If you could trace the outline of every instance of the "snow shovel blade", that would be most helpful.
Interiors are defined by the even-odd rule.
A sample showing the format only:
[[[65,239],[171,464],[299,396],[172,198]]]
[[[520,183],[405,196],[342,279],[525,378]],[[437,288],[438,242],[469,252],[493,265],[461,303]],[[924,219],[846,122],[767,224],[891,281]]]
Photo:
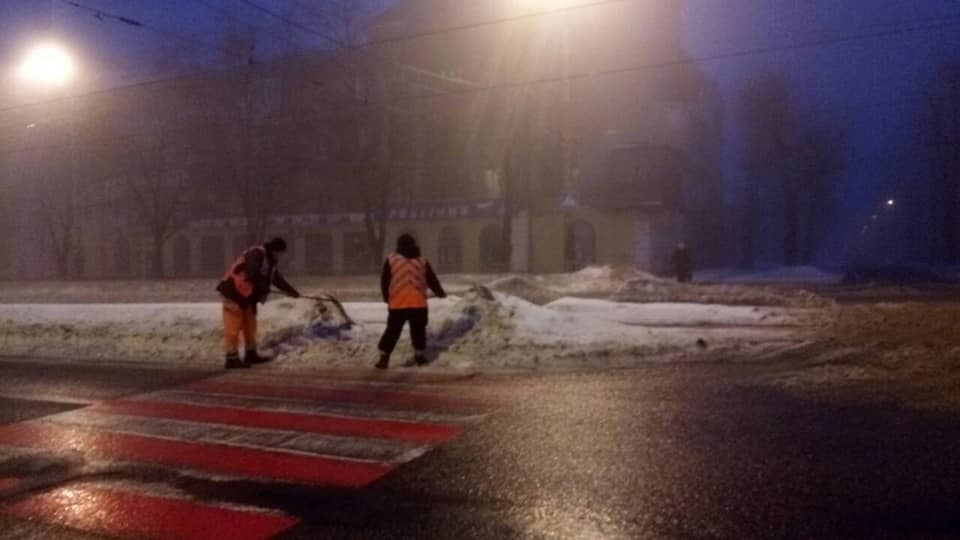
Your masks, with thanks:
[[[349,329],[358,325],[347,313],[342,303],[334,296],[328,294],[324,294],[320,296],[315,296],[301,295],[301,298],[318,302],[325,309],[327,304],[332,305],[344,322],[342,326],[343,329]],[[279,294],[290,297],[291,296],[279,291],[273,291]]]
[[[338,299],[331,295],[324,295],[320,296],[303,296],[305,298],[326,304],[332,305],[345,323],[344,326],[348,329],[358,324],[347,314],[347,313],[342,303]]]

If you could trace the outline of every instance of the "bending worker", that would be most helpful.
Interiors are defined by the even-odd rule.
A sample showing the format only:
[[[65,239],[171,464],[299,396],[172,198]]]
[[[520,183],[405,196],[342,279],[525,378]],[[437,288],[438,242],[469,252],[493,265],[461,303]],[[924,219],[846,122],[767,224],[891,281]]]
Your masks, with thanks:
[[[389,256],[383,266],[381,280],[382,295],[389,308],[387,327],[379,343],[380,358],[376,366],[379,370],[389,368],[390,358],[402,333],[405,324],[409,322],[411,338],[415,352],[415,361],[418,366],[426,364],[428,312],[428,288],[440,298],[445,298],[446,294],[428,261],[421,256],[421,250],[413,236],[404,233],[398,238],[396,252]]]
[[[257,350],[257,304],[266,302],[272,285],[293,298],[300,298],[300,293],[284,279],[278,269],[279,263],[288,248],[283,238],[275,238],[263,244],[251,247],[244,251],[230,267],[217,288],[223,299],[223,318],[226,352],[226,369],[247,368],[253,364],[266,362],[271,359],[260,356]],[[239,340],[242,333],[246,353],[242,359],[239,355]]]

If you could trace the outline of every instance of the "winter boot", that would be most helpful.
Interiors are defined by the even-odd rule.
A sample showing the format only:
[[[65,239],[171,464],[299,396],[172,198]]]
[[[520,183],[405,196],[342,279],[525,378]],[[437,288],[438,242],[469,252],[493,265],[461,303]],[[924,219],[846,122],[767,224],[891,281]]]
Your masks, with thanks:
[[[238,369],[249,368],[250,366],[241,359],[237,353],[228,353],[226,356],[225,369]]]
[[[381,352],[379,361],[377,362],[375,366],[377,369],[384,370],[388,369],[389,366],[390,356],[388,353]]]
[[[414,359],[416,365],[421,367],[427,365],[429,362],[426,356],[426,352],[416,352]]]
[[[247,350],[244,357],[244,362],[249,365],[251,365],[267,363],[273,360],[275,358],[268,356],[262,356],[255,350]]]

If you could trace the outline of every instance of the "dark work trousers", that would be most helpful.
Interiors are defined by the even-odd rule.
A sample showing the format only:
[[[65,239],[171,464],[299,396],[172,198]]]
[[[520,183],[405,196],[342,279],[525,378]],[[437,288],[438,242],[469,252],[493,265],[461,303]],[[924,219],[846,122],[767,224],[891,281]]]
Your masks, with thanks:
[[[387,323],[387,327],[379,343],[379,350],[389,355],[393,352],[402,333],[405,323],[409,323],[412,342],[415,350],[421,352],[426,350],[427,342],[428,309],[423,307],[418,309],[400,309],[390,310]]]

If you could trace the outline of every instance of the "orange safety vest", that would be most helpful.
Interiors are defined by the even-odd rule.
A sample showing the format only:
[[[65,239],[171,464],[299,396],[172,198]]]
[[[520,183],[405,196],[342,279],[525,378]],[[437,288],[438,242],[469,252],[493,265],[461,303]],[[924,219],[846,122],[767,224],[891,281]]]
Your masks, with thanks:
[[[422,258],[407,258],[397,254],[393,254],[388,257],[391,273],[391,281],[389,291],[389,309],[419,309],[428,307],[427,261]]]
[[[246,267],[246,258],[250,251],[255,250],[261,251],[265,261],[261,267],[262,278],[272,283],[275,270],[275,265],[271,265],[264,246],[254,246],[244,251],[228,269],[224,277],[224,281],[231,281],[236,291],[244,298],[249,298],[254,294],[255,286],[248,278],[245,271]]]

